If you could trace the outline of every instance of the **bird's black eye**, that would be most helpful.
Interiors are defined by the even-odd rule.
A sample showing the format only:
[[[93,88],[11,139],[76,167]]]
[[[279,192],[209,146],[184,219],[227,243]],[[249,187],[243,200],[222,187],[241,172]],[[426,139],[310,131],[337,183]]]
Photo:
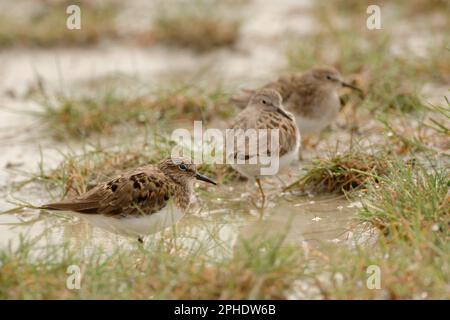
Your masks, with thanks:
[[[262,102],[265,106],[267,103],[267,101],[263,99]]]
[[[326,79],[331,80],[332,80],[332,78],[329,74],[328,76],[327,74]]]
[[[187,170],[187,166],[184,164],[180,164],[179,167],[181,170],[186,171]]]

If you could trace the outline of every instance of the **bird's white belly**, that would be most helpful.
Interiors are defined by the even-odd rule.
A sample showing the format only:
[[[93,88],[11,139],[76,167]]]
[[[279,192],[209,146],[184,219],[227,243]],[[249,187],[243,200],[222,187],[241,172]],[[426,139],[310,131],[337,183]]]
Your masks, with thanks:
[[[295,148],[291,149],[293,150],[280,157],[279,166],[280,170],[299,160],[300,144],[301,138],[300,140],[300,135],[299,133]]]
[[[322,130],[328,125],[329,125],[331,121],[327,117],[315,118],[305,118],[300,116],[296,116],[296,121],[297,125],[300,129],[303,134],[316,134],[318,133]]]
[[[254,178],[262,176],[261,171],[262,168],[270,166],[265,164],[258,163],[254,164],[247,163],[245,164],[232,164],[232,168],[239,172],[241,174],[249,178]],[[276,174],[284,168],[288,166],[295,161],[298,161],[299,157],[300,141],[300,134],[298,133],[295,146],[291,151],[285,154],[278,159],[278,170],[273,174]]]
[[[258,163],[254,164],[247,163],[245,164],[233,164],[231,165],[233,169],[237,171],[241,174],[249,178],[261,176],[261,171],[262,165]]]
[[[322,105],[316,107],[317,110],[320,110],[320,113],[313,117],[305,117],[295,113],[296,122],[299,129],[302,134],[318,134],[334,120],[339,112],[340,106],[340,102],[338,94],[334,93],[328,97],[328,99],[322,102]]]
[[[169,204],[161,210],[150,215],[138,215],[118,218],[116,217],[107,216],[96,214],[88,215],[90,214],[78,214],[78,216],[86,219],[94,226],[108,230],[108,231],[124,235],[135,236],[142,236],[156,233],[175,224],[179,220],[183,217],[183,213],[180,209],[173,205]]]

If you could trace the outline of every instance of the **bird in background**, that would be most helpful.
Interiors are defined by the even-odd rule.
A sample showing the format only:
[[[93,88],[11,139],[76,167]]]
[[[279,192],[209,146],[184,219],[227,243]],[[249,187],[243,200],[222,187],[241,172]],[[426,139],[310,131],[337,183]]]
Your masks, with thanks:
[[[266,88],[254,93],[250,98],[245,109],[237,115],[232,126],[236,136],[245,135],[245,130],[254,129],[258,132],[262,129],[261,133],[267,133],[267,135],[257,135],[259,141],[249,141],[245,139],[236,139],[242,143],[236,144],[234,149],[226,155],[230,160],[233,168],[244,176],[251,179],[255,179],[262,197],[262,207],[264,207],[265,199],[265,195],[261,184],[262,170],[264,164],[257,160],[262,155],[278,155],[279,171],[298,160],[300,147],[300,132],[295,121],[293,114],[285,110],[282,104],[282,97],[275,89]],[[279,129],[279,135],[277,143],[273,144],[269,142],[267,137],[273,129]],[[259,148],[250,148],[250,143],[257,143]],[[245,160],[245,164],[238,164],[237,159],[242,161]],[[250,160],[256,160],[257,164],[252,164]]]
[[[344,81],[338,71],[332,67],[318,67],[309,70],[303,73],[293,73],[282,76],[276,81],[267,84],[262,88],[269,88],[277,90],[281,95],[287,110],[294,114],[298,128],[300,128],[302,135],[318,134],[335,119],[341,108],[338,90],[343,87],[347,87],[362,93],[362,90]],[[245,107],[248,103],[255,90],[244,89],[238,94],[232,97],[232,101],[240,108]]]

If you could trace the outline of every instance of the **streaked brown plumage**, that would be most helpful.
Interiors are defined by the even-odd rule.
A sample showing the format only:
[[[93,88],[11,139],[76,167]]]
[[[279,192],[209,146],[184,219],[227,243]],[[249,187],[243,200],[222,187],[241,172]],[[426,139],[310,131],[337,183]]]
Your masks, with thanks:
[[[280,129],[279,142],[279,156],[281,157],[292,151],[295,148],[296,140],[298,133],[298,129],[294,121],[294,116],[283,109],[281,96],[274,90],[262,90],[256,93],[249,102],[246,108],[242,112],[238,114],[232,125],[232,129]],[[260,103],[264,99],[271,101],[276,101],[275,104],[279,105],[283,113],[280,112],[275,109],[265,107]]]
[[[113,219],[109,221],[116,223],[120,220],[130,222],[127,219],[149,216],[162,212],[172,201],[175,211],[184,213],[189,206],[193,183],[195,179],[206,181],[215,184],[212,180],[199,174],[195,166],[189,158],[166,158],[156,165],[148,165],[131,171],[98,185],[89,191],[75,198],[41,206],[41,209],[71,211],[79,213],[85,217],[100,216]]]
[[[258,133],[258,145],[261,149],[261,143],[267,140],[266,150],[256,149],[257,154],[250,154],[249,141],[245,139],[244,145],[237,144],[232,154],[233,160],[232,167],[243,175],[250,178],[255,178],[261,193],[264,206],[265,196],[260,183],[261,170],[265,165],[261,163],[253,164],[248,161],[244,164],[237,163],[236,159],[242,159],[247,160],[264,155],[274,155],[278,154],[278,168],[281,169],[294,161],[298,160],[300,145],[300,133],[293,115],[285,110],[282,104],[282,97],[275,89],[265,88],[255,93],[250,99],[246,107],[236,118],[232,126],[234,130],[242,129],[243,131],[239,134],[235,131],[235,135],[239,136],[245,134],[244,130],[255,129]],[[271,129],[278,129],[278,142],[275,146],[276,150],[273,150],[268,138]],[[263,135],[259,135],[262,128],[262,130]],[[267,135],[264,134],[267,129]]]
[[[337,70],[331,67],[323,67],[319,68],[314,68],[303,73],[294,73],[282,76],[277,80],[266,85],[262,88],[271,88],[277,90],[281,95],[288,110],[294,113],[298,127],[300,128],[302,134],[317,133],[332,122],[337,115],[340,109],[340,102],[337,90],[342,86],[351,88],[359,91],[361,90],[343,81],[341,76]],[[247,104],[254,91],[248,89],[232,98],[232,101],[241,108]]]

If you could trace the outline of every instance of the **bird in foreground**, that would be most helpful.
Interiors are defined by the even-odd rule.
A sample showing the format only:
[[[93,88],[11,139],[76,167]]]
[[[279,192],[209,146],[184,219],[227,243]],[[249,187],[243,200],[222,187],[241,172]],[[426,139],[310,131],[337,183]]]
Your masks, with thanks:
[[[338,93],[338,89],[342,87],[347,87],[357,91],[362,92],[362,90],[344,81],[338,71],[332,67],[318,67],[309,70],[303,73],[293,73],[280,77],[279,79],[264,86],[264,88],[271,88],[277,90],[281,95],[287,110],[291,111],[295,116],[297,124],[303,134],[317,134],[335,119],[341,107]],[[242,108],[246,105],[255,91],[253,90],[243,90],[242,93],[233,97],[232,101]]]
[[[89,191],[73,199],[44,205],[39,208],[50,210],[70,211],[86,219],[94,225],[116,233],[137,237],[141,243],[144,236],[155,233],[176,223],[184,214],[189,206],[193,189],[193,184],[196,179],[216,185],[214,181],[207,177],[198,173],[196,167],[189,158],[181,157],[170,157],[164,159],[156,165],[147,165],[125,173],[105,182],[99,184]]]
[[[232,157],[231,162],[233,168],[244,176],[255,179],[262,197],[262,207],[264,207],[265,199],[265,195],[261,185],[260,179],[262,176],[261,168],[266,166],[258,160],[256,164],[251,164],[251,160],[257,160],[262,155],[278,155],[278,171],[298,160],[300,147],[300,132],[295,121],[293,114],[285,110],[282,104],[282,97],[275,89],[263,89],[254,93],[245,109],[238,114],[232,127],[235,131],[235,135],[238,137],[245,134],[245,130],[254,129],[258,132],[258,147],[251,151],[249,147],[250,142],[245,139],[241,139],[241,144],[238,143],[228,157]],[[279,129],[278,141],[274,144],[267,139],[272,129]],[[246,161],[244,164],[238,164],[237,159]]]

